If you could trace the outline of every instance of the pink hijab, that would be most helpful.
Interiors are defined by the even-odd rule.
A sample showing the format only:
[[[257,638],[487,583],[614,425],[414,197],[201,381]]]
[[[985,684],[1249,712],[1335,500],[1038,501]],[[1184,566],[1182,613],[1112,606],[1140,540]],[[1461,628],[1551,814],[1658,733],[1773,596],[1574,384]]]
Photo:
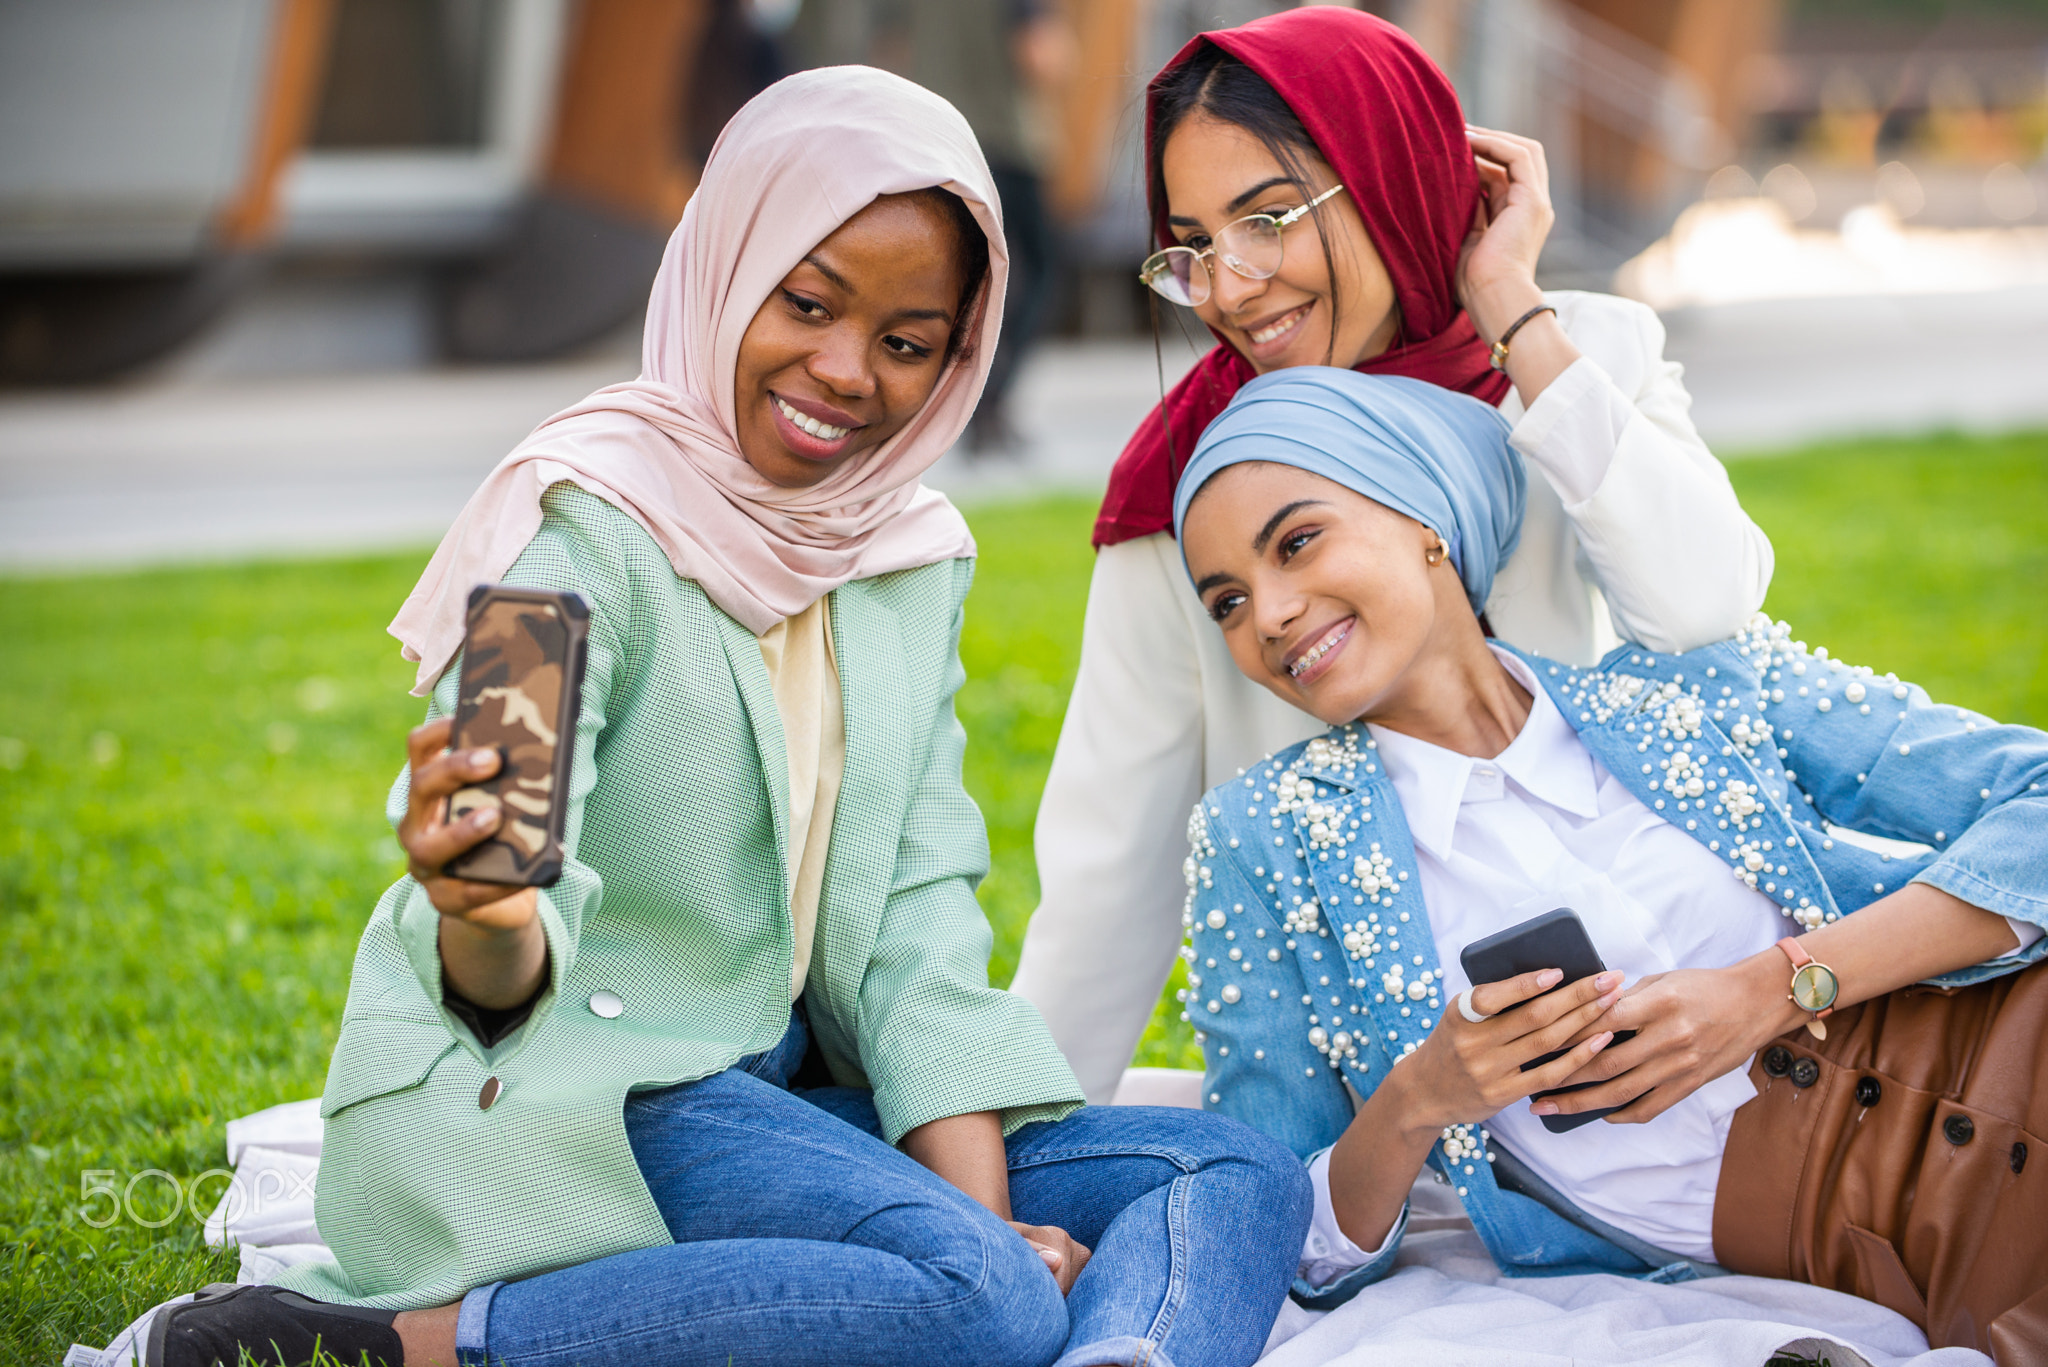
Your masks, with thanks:
[[[868,67],[810,70],[780,81],[747,104],[724,129],[665,252],[646,314],[641,378],[605,388],[544,422],[498,465],[463,509],[389,629],[420,667],[413,692],[428,694],[461,647],[467,593],[507,571],[542,524],[541,496],[553,483],[573,482],[629,514],[661,545],[679,576],[695,580],[720,608],[757,635],[850,581],[975,553],[969,527],[944,496],[919,484],[920,476],[955,442],[975,407],[995,351],[1008,266],[998,200],[980,149],[962,116],[942,98],[904,79]],[[948,364],[930,399],[902,432],[808,489],[783,489],[757,474],[741,455],[735,436],[734,381],[739,344],[761,303],[805,254],[878,196],[933,186],[959,194],[989,237],[991,275],[967,357]]]

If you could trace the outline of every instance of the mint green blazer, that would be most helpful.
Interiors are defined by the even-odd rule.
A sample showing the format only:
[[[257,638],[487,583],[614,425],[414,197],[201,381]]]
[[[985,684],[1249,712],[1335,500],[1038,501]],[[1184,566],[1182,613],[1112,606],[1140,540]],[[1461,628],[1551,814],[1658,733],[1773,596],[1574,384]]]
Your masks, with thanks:
[[[559,484],[543,498],[544,522],[506,581],[580,592],[593,610],[569,807],[567,871],[538,901],[550,953],[550,982],[528,1022],[489,1049],[442,1006],[437,914],[417,882],[403,878],[380,899],[361,942],[322,1104],[326,1138],[317,1193],[317,1222],[335,1257],[291,1270],[281,1282],[316,1298],[402,1309],[446,1304],[473,1287],[671,1241],[629,1149],[621,1114],[627,1092],[704,1078],[777,1041],[788,1024],[793,937],[786,880],[787,769],[778,712],[755,638],[674,571],[654,541],[624,513],[577,487]],[[973,892],[989,866],[985,827],[961,780],[964,735],[952,700],[965,675],[956,648],[973,563],[961,559],[846,584],[830,597],[848,743],[805,993],[814,1035],[838,1083],[871,1087],[888,1139],[955,1113],[1000,1110],[1006,1130],[1067,1115],[1083,1094],[1033,1007],[986,981],[993,936]],[[459,670],[450,668],[435,691],[430,716],[451,711]],[[609,1019],[590,1009],[596,992],[617,995],[624,1009]],[[402,774],[388,804],[395,824],[407,796]],[[479,1093],[493,1076],[501,1091],[487,1110]]]

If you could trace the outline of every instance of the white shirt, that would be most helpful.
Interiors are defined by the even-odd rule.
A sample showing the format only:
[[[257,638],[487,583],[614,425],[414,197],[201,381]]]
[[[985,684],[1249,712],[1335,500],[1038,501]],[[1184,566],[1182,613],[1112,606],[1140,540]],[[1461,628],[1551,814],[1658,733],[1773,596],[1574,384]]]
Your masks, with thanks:
[[[1631,982],[1677,968],[1723,968],[1770,947],[1797,927],[1771,900],[1728,875],[1724,864],[1681,830],[1650,810],[1592,756],[1521,661],[1498,649],[1496,655],[1533,697],[1529,718],[1512,743],[1493,760],[1475,759],[1382,727],[1368,726],[1416,843],[1417,870],[1447,995],[1470,987],[1459,960],[1465,945],[1544,912],[1566,906],[1577,912],[1603,962]],[[1591,1124],[1564,1134],[1551,1133],[1521,1100],[1486,1122],[1494,1138],[1580,1209],[1658,1247],[1712,1261],[1711,1225],[1721,1157],[1734,1111],[1756,1093],[1745,1069],[1736,1069],[1706,1084],[1646,1125]],[[1332,1226],[1322,1264],[1369,1259]],[[1329,1201],[1318,1191],[1318,1216]]]
[[[1026,935],[1012,989],[1036,1004],[1093,1102],[1108,1102],[1151,1015],[1180,943],[1187,814],[1202,793],[1263,756],[1321,730],[1321,724],[1241,676],[1191,588],[1172,537],[1160,533],[1105,548],[1098,555],[1086,611],[1079,671],[1039,810],[1035,848],[1043,897]],[[1773,565],[1769,541],[1742,511],[1724,471],[1692,427],[1680,367],[1662,357],[1663,327],[1649,308],[1614,296],[1558,291],[1547,296],[1582,356],[1526,409],[1515,394],[1500,409],[1514,425],[1511,442],[1533,468],[1521,544],[1494,585],[1488,617],[1502,639],[1553,658],[1590,663],[1621,635],[1667,653],[1731,637],[1763,601]]]

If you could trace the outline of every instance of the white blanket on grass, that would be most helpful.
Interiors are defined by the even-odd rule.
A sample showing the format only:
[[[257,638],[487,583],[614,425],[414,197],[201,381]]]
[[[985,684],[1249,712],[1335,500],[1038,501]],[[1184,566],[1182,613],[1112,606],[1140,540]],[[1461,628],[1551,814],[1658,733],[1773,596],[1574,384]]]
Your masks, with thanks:
[[[1290,1302],[1284,1305],[1261,1361],[1266,1367],[1375,1367],[1386,1362],[1427,1363],[1434,1367],[1761,1367],[1773,1354],[1787,1350],[1845,1367],[1989,1367],[1990,1358],[1966,1349],[1929,1350],[1924,1336],[1904,1317],[1861,1299],[1796,1283],[1741,1276],[1657,1286],[1621,1277],[1505,1278],[1500,1274],[1447,1189],[1424,1180],[1413,1190],[1410,1228],[1394,1274],[1332,1313],[1311,1313]],[[313,1189],[322,1137],[317,1099],[281,1105],[228,1123],[226,1150],[236,1177],[205,1227],[209,1245],[239,1245],[241,1283],[262,1284],[289,1266],[328,1253],[313,1223]],[[1176,1070],[1132,1069],[1117,1093],[1116,1104],[1190,1105],[1199,1095],[1199,1075]],[[63,1367],[132,1367],[152,1309],[103,1350],[75,1344]]]
[[[1397,1271],[1334,1312],[1317,1315],[1288,1302],[1273,1331],[1261,1367],[1376,1367],[1388,1363],[1426,1363],[1433,1367],[1585,1367],[1627,1364],[1697,1367],[1759,1367],[1780,1350],[1828,1360],[1836,1367],[1982,1367],[1991,1359],[1968,1349],[1929,1350],[1924,1335],[1905,1318],[1870,1302],[1797,1283],[1750,1277],[1724,1277],[1660,1286],[1609,1275],[1512,1279],[1501,1276],[1475,1233],[1440,1229],[1405,1238]]]

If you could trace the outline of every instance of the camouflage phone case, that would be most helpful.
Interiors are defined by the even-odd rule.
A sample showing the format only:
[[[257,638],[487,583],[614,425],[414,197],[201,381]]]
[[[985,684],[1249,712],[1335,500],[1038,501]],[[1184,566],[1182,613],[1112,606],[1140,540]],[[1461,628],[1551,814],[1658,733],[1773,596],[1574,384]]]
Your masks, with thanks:
[[[450,800],[451,821],[483,806],[501,809],[504,821],[491,837],[447,863],[447,872],[463,878],[524,886],[550,886],[561,876],[568,790],[585,660],[589,609],[575,593],[482,584],[470,593],[452,747],[497,749],[504,763],[494,777],[456,792]]]

